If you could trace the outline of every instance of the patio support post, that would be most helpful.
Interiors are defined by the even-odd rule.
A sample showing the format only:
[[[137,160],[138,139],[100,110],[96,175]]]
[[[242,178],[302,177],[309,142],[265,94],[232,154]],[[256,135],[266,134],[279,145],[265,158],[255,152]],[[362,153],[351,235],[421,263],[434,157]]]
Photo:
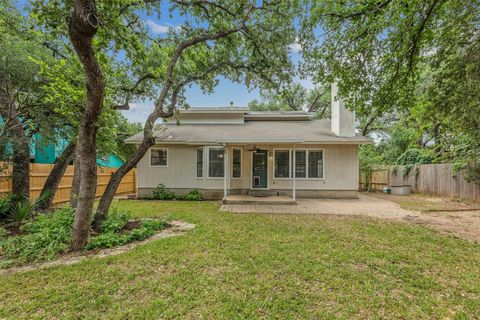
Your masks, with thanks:
[[[292,171],[293,179],[292,197],[295,202],[296,200],[296,146],[294,143],[293,148],[293,156],[292,154],[293,160],[293,173]]]
[[[224,148],[224,199],[228,198],[227,197],[227,178],[228,170],[227,165],[228,167],[228,159],[227,161],[228,155],[228,151],[226,145],[226,143],[223,144]]]

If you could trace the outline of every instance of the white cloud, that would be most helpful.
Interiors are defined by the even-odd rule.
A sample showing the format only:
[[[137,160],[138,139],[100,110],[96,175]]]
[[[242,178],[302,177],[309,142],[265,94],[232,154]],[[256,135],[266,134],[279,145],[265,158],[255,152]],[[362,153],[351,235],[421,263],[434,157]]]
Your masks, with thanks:
[[[157,34],[163,34],[167,33],[172,29],[176,31],[179,30],[180,26],[166,25],[162,25],[150,19],[149,19],[145,21],[145,22],[150,29],[152,33]]]
[[[293,43],[288,46],[291,51],[297,53],[298,53],[303,50],[302,46],[299,41],[299,40],[298,36]]]
[[[289,47],[292,51],[297,53],[301,51],[302,49],[302,47],[300,43],[296,42],[295,42],[291,44],[290,43]]]
[[[129,110],[121,111],[124,116],[131,122],[139,122],[144,123],[148,116],[153,110],[153,101],[147,101],[143,102],[137,103],[132,103],[130,104],[130,108]]]

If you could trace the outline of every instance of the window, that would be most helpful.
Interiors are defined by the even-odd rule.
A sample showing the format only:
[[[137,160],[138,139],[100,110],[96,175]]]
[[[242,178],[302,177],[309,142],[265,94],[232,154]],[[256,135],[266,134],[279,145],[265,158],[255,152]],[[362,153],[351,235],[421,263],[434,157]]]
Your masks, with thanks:
[[[209,158],[208,173],[209,177],[214,178],[223,178],[224,176],[224,151],[223,149],[213,148],[209,148]]]
[[[241,178],[241,160],[242,150],[240,149],[235,149],[234,147],[233,151],[232,162],[232,177],[235,178]]]
[[[323,162],[323,151],[321,150],[310,150],[308,154],[308,177],[311,178],[323,178],[323,169],[324,171]]]
[[[324,179],[324,150],[296,150],[295,152],[287,150],[275,150],[274,178],[293,178],[293,174],[295,169],[295,178],[306,179]],[[295,157],[295,168],[293,168],[293,160],[290,162],[290,155]]]
[[[203,148],[200,148],[196,149],[196,177],[199,178],[203,177],[203,156],[204,152]]]
[[[306,160],[307,158],[307,153],[305,150],[301,151],[296,150],[298,151],[295,151],[295,168],[296,166],[295,173],[295,177],[298,178],[306,178],[307,170]]]
[[[274,172],[275,178],[289,178],[289,169],[290,155],[290,151],[288,150],[276,150],[275,153],[275,168]]]
[[[167,158],[168,150],[166,149],[160,149],[156,148],[158,149],[151,149],[150,154],[150,165],[153,166],[166,167],[167,165]]]

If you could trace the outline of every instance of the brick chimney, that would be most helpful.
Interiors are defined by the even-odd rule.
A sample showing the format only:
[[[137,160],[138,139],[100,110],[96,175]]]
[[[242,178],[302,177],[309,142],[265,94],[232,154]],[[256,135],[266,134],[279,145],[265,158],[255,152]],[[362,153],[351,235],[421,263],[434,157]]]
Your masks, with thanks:
[[[355,136],[355,117],[354,112],[350,111],[346,109],[343,102],[338,94],[338,88],[336,83],[332,83],[331,88],[332,103],[331,104],[331,132],[337,136],[346,137],[351,137]]]

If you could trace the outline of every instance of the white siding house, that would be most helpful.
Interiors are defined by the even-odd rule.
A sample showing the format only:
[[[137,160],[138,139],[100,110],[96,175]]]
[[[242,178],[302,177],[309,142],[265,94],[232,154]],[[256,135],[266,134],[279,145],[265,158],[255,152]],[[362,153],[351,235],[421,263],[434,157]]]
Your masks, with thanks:
[[[206,199],[221,199],[233,194],[266,195],[287,195],[293,197],[319,197],[352,198],[357,197],[358,183],[358,145],[371,142],[366,138],[354,133],[354,114],[344,108],[340,100],[334,95],[332,99],[332,120],[313,120],[310,113],[302,112],[253,112],[243,108],[201,108],[184,111],[179,114],[179,124],[165,124],[161,130],[155,133],[156,145],[149,150],[137,166],[138,178],[138,197],[147,197],[152,195],[152,190],[160,183],[175,192],[182,194],[194,189],[201,191]],[[138,134],[126,139],[127,143],[139,144],[142,140],[142,134]]]

